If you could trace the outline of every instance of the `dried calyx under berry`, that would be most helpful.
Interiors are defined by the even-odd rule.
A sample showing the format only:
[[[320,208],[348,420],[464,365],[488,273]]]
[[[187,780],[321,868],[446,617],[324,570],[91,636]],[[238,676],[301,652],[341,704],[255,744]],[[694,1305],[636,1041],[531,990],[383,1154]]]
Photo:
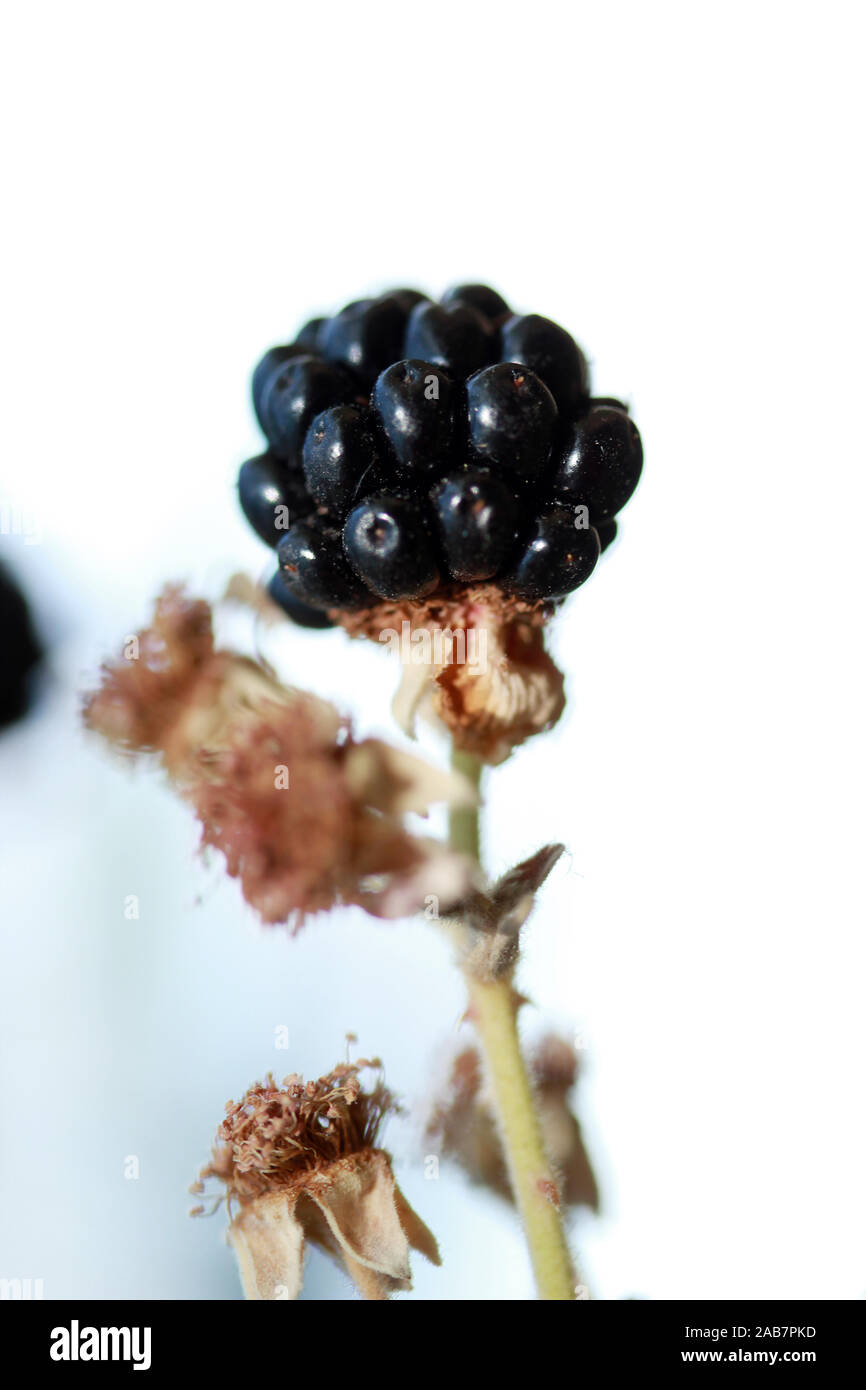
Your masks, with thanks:
[[[525,604],[560,600],[584,582],[616,534],[616,517],[639,483],[643,456],[640,436],[622,401],[591,397],[585,357],[568,331],[537,314],[515,315],[497,292],[482,284],[450,289],[438,304],[416,290],[402,289],[354,302],[330,318],[311,319],[290,344],[268,349],[252,374],[253,405],[269,448],[242,466],[238,483],[241,506],[259,537],[278,551],[279,567],[268,591],[295,623],[326,628],[334,618],[381,603],[422,600],[484,580]]]

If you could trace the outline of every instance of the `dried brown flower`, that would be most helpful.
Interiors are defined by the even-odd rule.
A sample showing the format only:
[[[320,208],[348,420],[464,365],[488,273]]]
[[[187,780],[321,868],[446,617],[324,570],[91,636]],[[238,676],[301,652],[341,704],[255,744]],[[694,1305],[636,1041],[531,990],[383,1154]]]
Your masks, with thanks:
[[[395,718],[411,734],[417,717],[425,709],[448,728],[456,746],[490,764],[499,764],[524,740],[555,725],[565,705],[563,677],[544,647],[543,628],[555,608],[551,603],[530,604],[503,594],[493,583],[476,586],[444,588],[425,600],[396,603],[383,602],[361,612],[332,614],[350,634],[382,641],[387,633],[402,631],[403,622],[411,632],[483,634],[484,661],[466,661],[467,636],[459,643],[430,644],[435,657],[430,663],[408,665],[394,704]]]
[[[395,1182],[388,1153],[375,1145],[383,1119],[398,1107],[378,1076],[371,1090],[362,1090],[359,1073],[380,1063],[364,1061],[337,1066],[330,1074],[305,1084],[299,1076],[288,1076],[279,1088],[270,1075],[264,1084],[253,1085],[239,1102],[228,1103],[211,1159],[192,1190],[200,1192],[208,1178],[223,1183],[230,1211],[235,1203],[228,1235],[236,1254],[244,1290],[248,1299],[295,1298],[300,1292],[305,1241],[311,1242],[342,1263],[364,1297],[379,1300],[411,1287],[410,1246],[438,1265],[440,1260],[435,1238],[406,1201]]]
[[[437,1144],[442,1155],[456,1160],[473,1182],[487,1186],[503,1198],[513,1201],[504,1155],[492,1105],[486,1090],[481,1058],[474,1045],[463,1049],[454,1060],[443,1098],[435,1105],[425,1130],[426,1140]],[[578,1077],[577,1057],[569,1042],[550,1034],[537,1045],[530,1060],[538,1112],[546,1148],[557,1183],[557,1198],[572,1206],[583,1205],[597,1212],[599,1203],[597,1183],[569,1097]]]
[[[209,606],[171,586],[158,598],[153,623],[132,640],[123,659],[103,666],[101,686],[85,701],[84,722],[128,753],[155,752],[202,822],[202,844],[222,851],[230,875],[239,878],[244,896],[266,923],[301,922],[306,915],[343,903],[359,905],[380,918],[409,915],[435,896],[443,913],[463,898],[472,881],[473,866],[438,842],[409,833],[402,818],[409,812],[424,812],[434,801],[469,804],[475,795],[465,780],[377,740],[355,741],[349,722],[330,704],[309,693],[281,685],[265,665],[214,647]]]

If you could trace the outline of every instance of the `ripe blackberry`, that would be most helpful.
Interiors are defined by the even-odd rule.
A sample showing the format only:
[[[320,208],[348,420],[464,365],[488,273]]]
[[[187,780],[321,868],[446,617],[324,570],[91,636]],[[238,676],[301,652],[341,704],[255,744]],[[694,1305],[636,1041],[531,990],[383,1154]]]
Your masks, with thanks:
[[[509,361],[489,366],[474,374],[467,383],[468,426],[470,447],[478,458],[496,469],[518,478],[531,479],[540,474],[548,459],[557,416],[557,408],[551,392],[540,378],[527,368]]]
[[[556,323],[539,315],[532,314],[510,318],[502,328],[502,359],[524,364],[537,374],[548,387],[564,416],[573,413],[588,390],[588,377],[585,359],[571,335]]]
[[[637,485],[643,463],[640,437],[621,400],[590,396],[585,358],[574,339],[559,324],[535,314],[514,315],[503,297],[484,283],[452,286],[438,303],[410,287],[349,303],[333,317],[310,319],[292,343],[269,349],[253,373],[253,399],[270,448],[242,466],[238,483],[241,506],[257,534],[278,549],[281,571],[271,588],[296,621],[324,625],[323,609],[360,609],[380,602],[410,602],[446,589],[442,599],[461,603],[460,585],[491,584],[527,602],[559,599],[583,582],[616,533],[615,516]]]
[[[310,514],[315,508],[315,502],[307,491],[302,470],[268,453],[247,460],[241,467],[238,478],[238,491],[240,503],[248,522],[266,544],[275,547],[293,522]]]
[[[442,297],[442,304],[449,307],[455,304],[465,304],[479,312],[495,326],[502,324],[512,314],[509,306],[498,292],[487,286],[478,284],[452,286]]]
[[[336,517],[343,518],[353,501],[359,481],[378,459],[372,414],[367,406],[342,405],[331,407],[317,415],[308,429],[303,446],[303,470],[309,492],[318,504],[326,508]]]
[[[359,580],[346,559],[339,530],[328,524],[326,518],[314,515],[293,524],[281,541],[277,551],[282,579],[292,595],[307,605],[322,609],[337,607],[350,610],[373,602],[372,596]]]
[[[386,495],[369,499],[355,508],[348,517],[344,532],[345,550],[354,569],[369,589],[382,598],[393,600],[420,598],[430,593],[438,586],[440,577],[433,550],[416,503],[405,497]]]
[[[562,598],[585,582],[594,568],[600,552],[599,536],[593,527],[576,528],[574,513],[567,508],[555,507],[541,513],[536,519],[530,536],[515,564],[499,581],[505,591],[527,601]]]
[[[482,468],[472,468],[448,476],[435,486],[431,494],[443,555],[450,575],[463,583],[492,579],[508,560],[518,538],[520,507],[513,491],[503,479]]]
[[[414,475],[441,472],[451,458],[455,432],[454,385],[447,375],[431,362],[411,359],[394,363],[379,375],[373,390],[372,401],[382,429],[400,464]]]
[[[287,587],[283,577],[282,571],[277,569],[266,587],[269,596],[296,625],[310,629],[323,630],[336,625],[323,609],[313,607],[298,599]]]
[[[593,523],[609,519],[622,508],[631,496],[640,478],[643,456],[640,435],[632,420],[622,410],[604,406],[591,409],[570,427],[553,476],[553,490],[558,497],[573,504],[582,503],[588,507]]]
[[[314,417],[329,406],[351,402],[357,393],[356,386],[346,371],[309,354],[287,359],[267,380],[261,393],[258,417],[273,452],[278,458],[299,460],[306,432]]]
[[[349,305],[324,325],[321,335],[321,352],[327,360],[350,369],[365,386],[370,386],[380,371],[400,356],[409,307],[395,295],[387,295],[377,299],[361,300]]]
[[[465,378],[494,359],[496,352],[496,336],[490,321],[468,304],[458,303],[448,306],[431,303],[421,303],[412,310],[407,325],[403,355],[407,358],[428,361],[441,368],[454,379]]]

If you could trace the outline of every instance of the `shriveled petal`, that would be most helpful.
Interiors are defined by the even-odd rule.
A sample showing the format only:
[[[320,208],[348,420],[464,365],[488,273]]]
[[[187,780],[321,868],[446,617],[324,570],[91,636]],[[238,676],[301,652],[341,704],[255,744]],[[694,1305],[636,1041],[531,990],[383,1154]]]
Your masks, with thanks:
[[[433,686],[431,668],[425,665],[403,665],[400,681],[391,704],[391,713],[398,726],[405,734],[414,739],[416,735],[416,723],[425,705],[432,707]]]
[[[381,1150],[369,1150],[334,1163],[319,1180],[306,1186],[306,1193],[327,1223],[328,1237],[325,1243],[312,1222],[306,1229],[310,1239],[325,1244],[333,1253],[335,1242],[350,1274],[366,1298],[383,1298],[393,1291],[411,1289],[409,1257],[410,1244],[438,1264],[439,1258],[435,1240],[406,1202],[395,1183],[388,1154]]]
[[[437,1241],[430,1230],[410,1205],[400,1189],[395,1183],[394,1191],[395,1203],[400,1222],[412,1248],[426,1257],[432,1263],[438,1267],[442,1263]]]
[[[433,803],[444,802],[452,806],[466,806],[476,804],[477,793],[468,780],[460,774],[448,769],[438,768],[422,759],[377,739],[368,739],[348,750],[345,761],[345,773],[352,791],[364,804],[389,814],[425,813]]]
[[[514,621],[507,627],[488,626],[487,661],[481,666],[449,664],[437,672],[434,710],[450,730],[457,746],[494,765],[503,762],[517,745],[558,721],[565,704],[563,677],[544,647],[542,628]]]
[[[229,1227],[228,1238],[235,1251],[245,1297],[249,1300],[297,1299],[301,1287],[304,1245],[304,1231],[295,1214],[294,1201],[282,1193],[258,1198],[241,1209]]]

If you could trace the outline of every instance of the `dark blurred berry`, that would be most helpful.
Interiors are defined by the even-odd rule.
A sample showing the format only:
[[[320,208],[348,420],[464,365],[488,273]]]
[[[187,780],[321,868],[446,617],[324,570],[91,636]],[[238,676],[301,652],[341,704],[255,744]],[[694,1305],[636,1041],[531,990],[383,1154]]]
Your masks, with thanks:
[[[271,598],[296,625],[310,629],[321,630],[333,627],[334,623],[322,609],[313,607],[296,598],[287,588],[281,571],[277,569],[267,586],[267,592]]]
[[[455,304],[464,304],[478,311],[493,325],[500,325],[511,315],[510,307],[499,293],[486,285],[475,284],[453,286],[442,297],[442,304],[449,307]]]
[[[4,567],[0,565],[0,727],[6,727],[26,715],[30,705],[33,691],[33,677],[42,657],[42,650],[34,629],[28,605],[16,581]]]

